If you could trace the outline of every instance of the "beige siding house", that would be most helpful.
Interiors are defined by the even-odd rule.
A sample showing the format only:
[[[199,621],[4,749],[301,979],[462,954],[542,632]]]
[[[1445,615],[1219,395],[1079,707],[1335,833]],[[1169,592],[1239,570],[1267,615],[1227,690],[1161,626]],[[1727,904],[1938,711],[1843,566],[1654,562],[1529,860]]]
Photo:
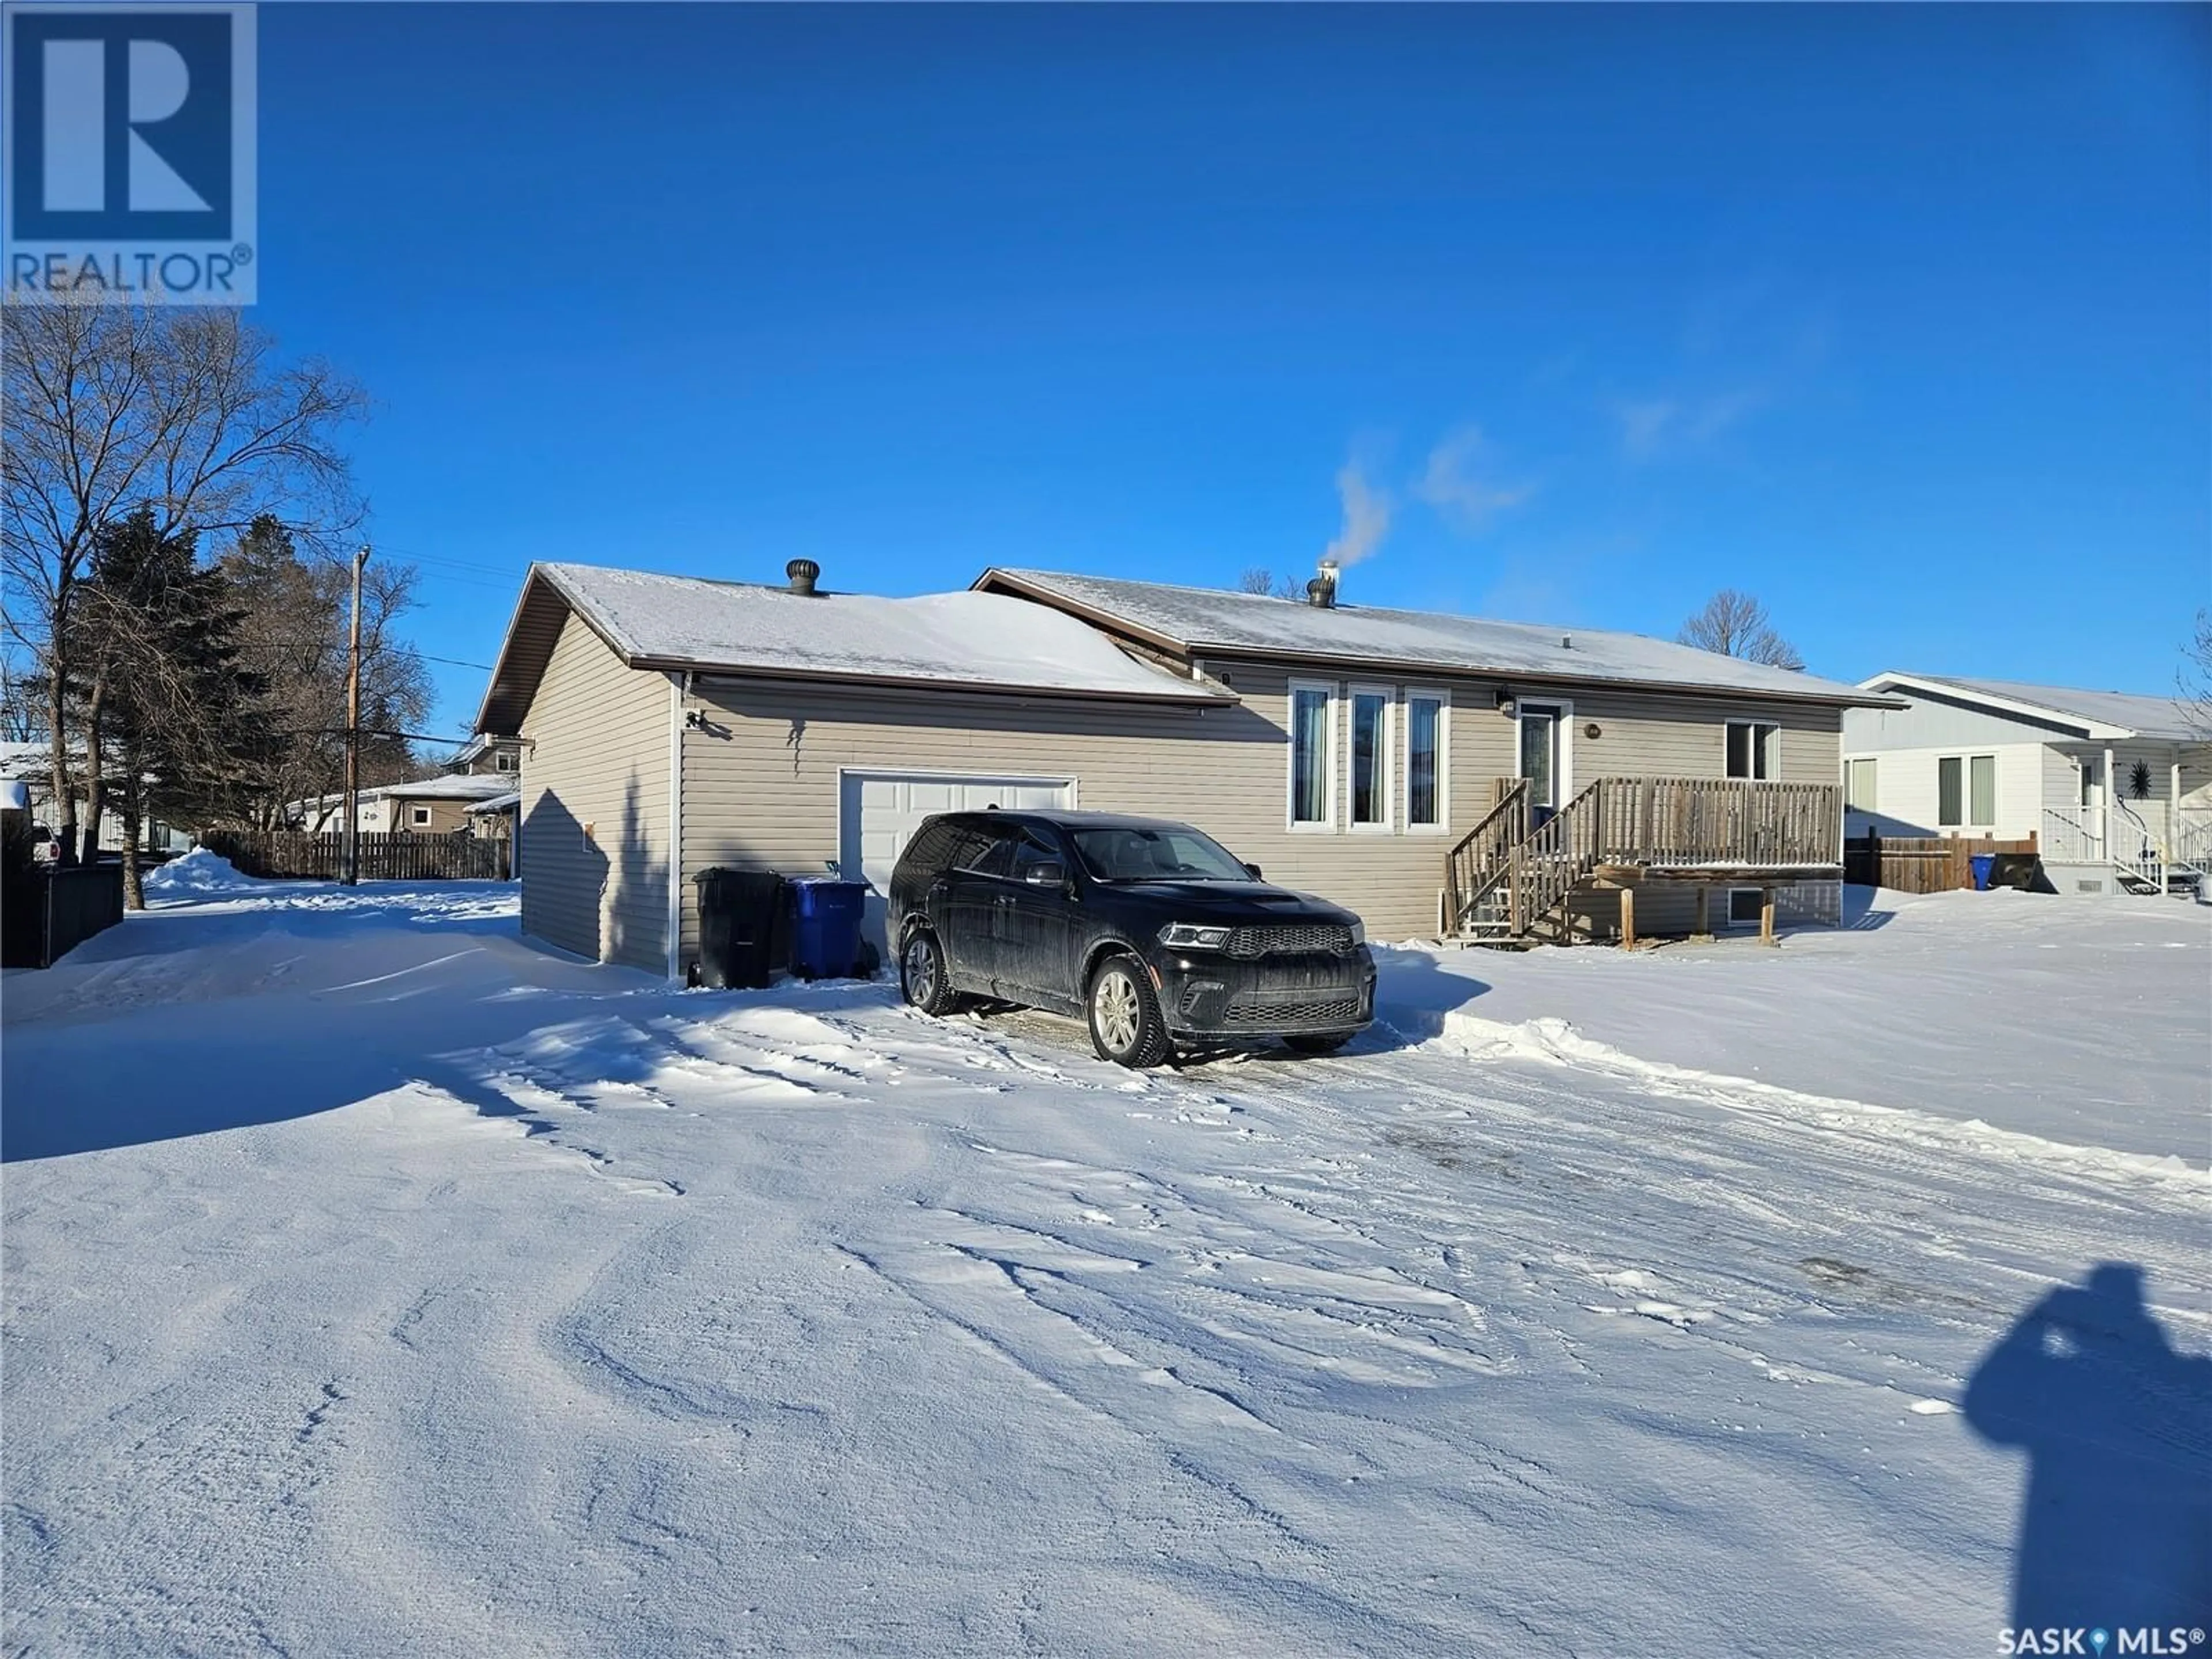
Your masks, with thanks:
[[[1798,916],[1833,918],[1838,902],[1841,712],[1869,693],[1650,641],[1029,572],[989,570],[968,592],[904,599],[814,592],[807,572],[782,588],[547,564],[530,574],[479,721],[483,731],[520,737],[520,867],[526,931],[572,951],[680,976],[696,961],[696,877],[714,866],[854,876],[882,890],[905,840],[931,811],[1060,805],[1170,816],[1196,823],[1276,880],[1358,908],[1377,939],[1472,933],[1613,937],[1630,886],[1645,931],[1688,930],[1700,880],[1645,879],[1630,859],[1663,840],[1677,865],[1721,861]]]

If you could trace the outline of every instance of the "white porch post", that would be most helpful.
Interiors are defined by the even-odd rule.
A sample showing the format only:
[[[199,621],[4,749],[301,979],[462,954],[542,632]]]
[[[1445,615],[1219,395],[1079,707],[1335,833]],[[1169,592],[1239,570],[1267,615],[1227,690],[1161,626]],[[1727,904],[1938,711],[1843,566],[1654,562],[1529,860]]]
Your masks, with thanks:
[[[2184,857],[2180,847],[2180,804],[2182,769],[2177,749],[2175,757],[2170,764],[2169,788],[2166,815],[2166,852],[2169,860]]]
[[[2102,751],[2102,792],[2101,795],[2102,831],[2101,856],[2108,860],[2116,857],[2116,843],[2112,832],[2112,824],[2118,781],[2114,770],[2115,759],[2113,749],[2108,744]]]

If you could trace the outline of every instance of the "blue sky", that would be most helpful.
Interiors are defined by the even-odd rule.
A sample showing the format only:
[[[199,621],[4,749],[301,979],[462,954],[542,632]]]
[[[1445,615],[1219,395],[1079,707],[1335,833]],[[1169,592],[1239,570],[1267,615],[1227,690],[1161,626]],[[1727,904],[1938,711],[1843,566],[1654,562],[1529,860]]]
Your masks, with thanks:
[[[1261,563],[1303,575],[1342,529],[1345,478],[1389,507],[1387,530],[1344,579],[1346,599],[1669,634],[1717,586],[1753,588],[1819,672],[1855,678],[1888,665],[2162,692],[2212,577],[2212,11],[2203,7],[1037,9],[264,5],[260,12],[261,322],[365,381],[377,408],[353,447],[378,546],[423,564],[422,649],[489,663],[529,559],[576,559],[763,580],[811,556],[830,585],[901,593],[963,586],[994,562],[1224,585]],[[439,731],[465,730],[484,675],[439,664]]]

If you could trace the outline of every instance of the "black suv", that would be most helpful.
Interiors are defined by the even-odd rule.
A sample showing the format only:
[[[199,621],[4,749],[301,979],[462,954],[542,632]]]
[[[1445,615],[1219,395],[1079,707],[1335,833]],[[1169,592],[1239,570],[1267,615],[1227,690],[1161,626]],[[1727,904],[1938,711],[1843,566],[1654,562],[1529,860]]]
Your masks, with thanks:
[[[907,1000],[927,1013],[943,1013],[973,995],[1085,1018],[1098,1054],[1124,1066],[1147,1066],[1166,1059],[1177,1042],[1209,1045],[1279,1036],[1304,1053],[1329,1052],[1371,1022],[1376,971],[1358,917],[1324,901],[1271,885],[1202,832],[1180,823],[1096,812],[995,811],[938,815],[924,821],[896,866],[888,900],[888,927]]]

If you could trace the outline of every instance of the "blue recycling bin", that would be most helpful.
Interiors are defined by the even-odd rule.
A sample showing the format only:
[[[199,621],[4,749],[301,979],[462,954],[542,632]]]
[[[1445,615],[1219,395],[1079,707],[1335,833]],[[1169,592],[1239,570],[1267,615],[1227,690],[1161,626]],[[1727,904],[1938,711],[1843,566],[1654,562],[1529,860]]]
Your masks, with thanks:
[[[1969,861],[1974,890],[1989,891],[1991,874],[1995,861],[1994,854],[1970,855]]]
[[[788,883],[793,908],[790,958],[792,971],[802,979],[851,975],[860,956],[861,928],[868,886],[862,883],[827,878],[803,878]]]

